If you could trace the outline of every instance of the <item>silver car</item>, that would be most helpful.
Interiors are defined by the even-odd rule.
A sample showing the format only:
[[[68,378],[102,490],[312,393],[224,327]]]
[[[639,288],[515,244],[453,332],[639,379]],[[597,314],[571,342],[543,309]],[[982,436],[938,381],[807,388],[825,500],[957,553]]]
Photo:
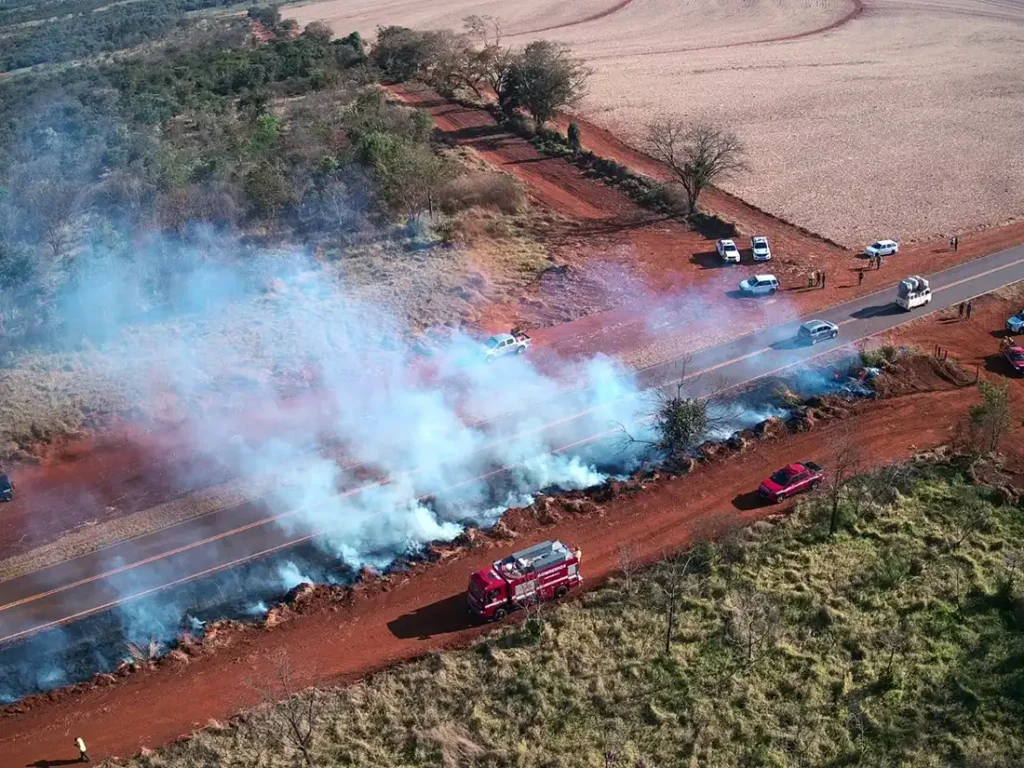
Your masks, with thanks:
[[[811,320],[801,325],[798,332],[799,339],[804,342],[812,345],[824,340],[836,339],[839,330],[837,325],[828,321],[820,320]]]

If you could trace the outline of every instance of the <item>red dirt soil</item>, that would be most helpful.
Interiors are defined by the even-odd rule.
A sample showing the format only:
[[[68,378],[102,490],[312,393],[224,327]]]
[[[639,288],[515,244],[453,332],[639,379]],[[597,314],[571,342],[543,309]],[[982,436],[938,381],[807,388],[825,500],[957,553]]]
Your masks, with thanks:
[[[762,476],[797,457],[829,463],[829,435],[839,426],[835,422],[813,431],[757,444],[748,452],[702,468],[689,477],[660,481],[638,495],[622,496],[608,503],[598,516],[567,517],[545,528],[516,519],[512,527],[523,532],[517,540],[482,550],[468,550],[434,565],[422,566],[414,576],[398,576],[370,588],[343,607],[299,617],[266,631],[242,633],[227,647],[184,663],[144,670],[116,685],[61,692],[6,709],[0,728],[0,749],[8,765],[25,765],[66,756],[71,738],[84,733],[95,756],[102,758],[158,746],[257,703],[248,681],[268,673],[267,654],[286,648],[296,668],[296,685],[341,683],[431,651],[465,645],[485,630],[467,624],[463,599],[467,573],[521,546],[555,536],[582,547],[588,585],[595,586],[617,570],[617,546],[633,541],[641,558],[651,560],[702,537],[714,536],[781,510],[760,505],[752,493]],[[862,404],[847,420],[874,463],[882,464],[949,440],[950,431],[976,397],[971,389],[954,389]]]

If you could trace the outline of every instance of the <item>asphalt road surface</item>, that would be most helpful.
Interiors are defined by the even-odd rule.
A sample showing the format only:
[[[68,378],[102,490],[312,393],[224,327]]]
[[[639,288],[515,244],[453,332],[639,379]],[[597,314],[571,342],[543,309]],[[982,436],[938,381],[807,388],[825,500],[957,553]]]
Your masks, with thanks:
[[[309,540],[318,532],[277,524],[288,520],[290,512],[273,514],[260,502],[251,502],[215,512],[87,555],[0,583],[0,645],[107,609],[122,602],[154,594],[160,590],[214,573]],[[799,318],[697,353],[686,362],[686,378],[692,378],[691,391],[704,388],[741,385],[886,330],[930,312],[940,310],[1024,278],[1024,247],[1017,247],[930,275],[933,298],[931,305],[907,313],[895,306],[895,284],[900,279],[899,256],[888,257],[882,269],[893,275],[893,287],[834,307],[813,316],[840,325],[839,339],[805,347],[795,341],[798,326],[811,317]],[[542,443],[561,451],[571,451],[583,444],[608,436],[572,430],[574,419],[582,425],[585,414],[568,414],[556,424],[543,428]],[[666,362],[639,371],[640,382],[646,387],[658,387],[678,378],[679,362]],[[364,485],[347,490],[345,494],[358,494],[378,484],[368,480]],[[464,482],[485,482],[502,470],[496,467],[494,472]],[[768,297],[741,301],[773,301]]]

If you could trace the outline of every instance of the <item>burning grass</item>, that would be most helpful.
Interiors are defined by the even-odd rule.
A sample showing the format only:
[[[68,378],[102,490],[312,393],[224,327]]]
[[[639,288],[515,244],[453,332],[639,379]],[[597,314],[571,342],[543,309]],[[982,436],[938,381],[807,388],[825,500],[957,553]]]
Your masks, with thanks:
[[[303,745],[313,764],[392,766],[416,764],[621,766],[695,764],[711,766],[838,764],[1011,764],[1024,747],[1018,725],[1024,712],[1020,664],[1024,602],[1020,574],[1024,525],[1017,510],[986,487],[969,484],[965,467],[940,457],[864,476],[854,515],[851,498],[844,498],[844,525],[834,539],[820,526],[820,502],[808,499],[790,519],[758,525],[639,573],[631,568],[601,590],[530,615],[465,651],[441,653],[346,688],[294,694],[288,703],[247,713],[226,727],[210,728],[156,753],[114,764],[133,768],[215,764],[292,765],[303,759],[283,729],[302,702],[315,700],[318,708],[304,722],[312,732]]]

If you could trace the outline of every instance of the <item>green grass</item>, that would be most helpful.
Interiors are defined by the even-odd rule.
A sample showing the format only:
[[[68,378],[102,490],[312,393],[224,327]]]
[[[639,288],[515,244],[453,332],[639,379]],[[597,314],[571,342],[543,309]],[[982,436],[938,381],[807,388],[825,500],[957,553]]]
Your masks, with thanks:
[[[760,523],[717,545],[698,546],[683,577],[679,565],[661,564],[492,635],[468,650],[438,654],[350,687],[298,694],[318,699],[309,761],[322,766],[629,766],[1011,766],[1024,752],[1024,589],[1020,573],[1024,525],[1019,508],[1002,505],[989,489],[970,486],[954,466],[915,466],[874,478],[855,515],[850,500],[844,501],[844,527],[833,540],[825,535],[817,502],[809,501],[781,524]],[[285,705],[252,713],[234,726],[210,728],[163,750],[118,764],[136,768],[305,764],[283,735]],[[669,652],[665,653],[667,591],[680,584],[678,621]]]

